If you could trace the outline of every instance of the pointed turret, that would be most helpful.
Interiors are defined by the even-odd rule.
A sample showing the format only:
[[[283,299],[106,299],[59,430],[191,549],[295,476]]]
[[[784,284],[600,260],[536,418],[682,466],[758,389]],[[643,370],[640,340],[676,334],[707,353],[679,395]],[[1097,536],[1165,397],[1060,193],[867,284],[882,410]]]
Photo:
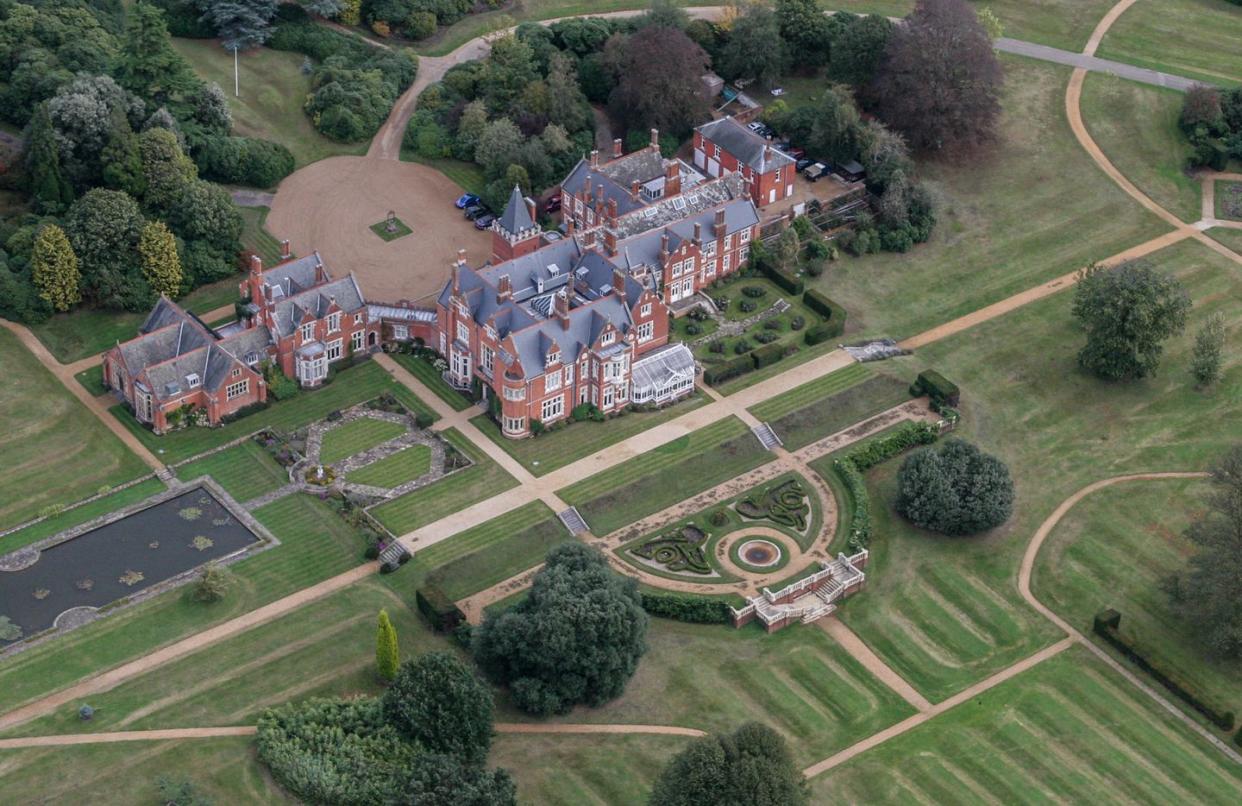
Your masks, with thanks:
[[[535,250],[539,246],[541,230],[535,221],[535,205],[533,200],[523,197],[520,187],[515,185],[503,212],[492,224],[492,260],[496,263],[519,257]]]

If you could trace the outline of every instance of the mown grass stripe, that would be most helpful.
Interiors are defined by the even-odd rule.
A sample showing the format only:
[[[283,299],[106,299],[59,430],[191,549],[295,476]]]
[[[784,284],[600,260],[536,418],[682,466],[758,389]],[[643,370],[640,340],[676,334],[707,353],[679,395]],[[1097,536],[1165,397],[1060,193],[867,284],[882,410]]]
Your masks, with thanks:
[[[751,408],[751,413],[761,420],[774,420],[859,383],[872,375],[871,371],[863,364],[853,363],[841,369],[806,383]]]

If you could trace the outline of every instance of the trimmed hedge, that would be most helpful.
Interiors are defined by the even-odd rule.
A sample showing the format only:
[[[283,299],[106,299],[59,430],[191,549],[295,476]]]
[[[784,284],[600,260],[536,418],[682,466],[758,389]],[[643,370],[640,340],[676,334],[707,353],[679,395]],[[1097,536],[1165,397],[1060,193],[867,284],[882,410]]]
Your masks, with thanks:
[[[834,468],[839,474],[853,498],[853,508],[850,535],[847,542],[848,548],[855,552],[867,547],[871,530],[869,495],[863,472],[915,446],[934,443],[938,436],[938,430],[927,422],[906,422],[890,433],[864,443],[834,461]]]
[[[936,371],[928,369],[920,373],[910,388],[910,393],[914,398],[925,394],[929,396],[936,409],[946,406],[953,408],[958,407],[960,400],[960,388]]]
[[[715,386],[725,381],[747,373],[754,369],[754,360],[747,354],[737,358],[707,367],[704,371],[704,382],[710,385]]]
[[[821,292],[815,289],[809,289],[803,294],[802,301],[809,309],[822,316],[830,323],[836,324],[843,330],[847,315],[844,308]]]
[[[804,292],[804,284],[801,279],[773,265],[768,261],[762,261],[761,266],[763,273],[779,287],[788,293],[796,295]]]
[[[711,623],[732,624],[732,617],[729,605],[722,600],[670,593],[652,593],[642,592],[641,596],[643,609],[651,615],[691,623]]]
[[[841,335],[841,329],[834,326],[833,322],[816,324],[807,329],[804,339],[807,345],[812,346],[829,340]]]
[[[437,632],[450,632],[456,629],[465,619],[464,613],[460,610],[452,600],[448,598],[438,586],[428,584],[416,592],[416,603],[419,610]]]
[[[1231,731],[1235,725],[1235,716],[1232,710],[1226,710],[1217,704],[1207,702],[1204,697],[1194,692],[1185,684],[1157,666],[1148,657],[1150,651],[1134,638],[1128,640],[1121,636],[1119,627],[1121,614],[1112,608],[1096,614],[1093,620],[1093,631],[1161,685],[1223,731]]]
[[[782,359],[785,353],[785,346],[778,343],[773,343],[755,349],[751,354],[755,369],[760,369],[775,363]]]

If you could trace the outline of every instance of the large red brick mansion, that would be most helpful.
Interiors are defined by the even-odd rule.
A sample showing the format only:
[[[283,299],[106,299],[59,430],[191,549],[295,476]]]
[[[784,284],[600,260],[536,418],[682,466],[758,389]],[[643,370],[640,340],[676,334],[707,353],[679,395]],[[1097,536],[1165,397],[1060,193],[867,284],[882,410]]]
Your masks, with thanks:
[[[611,160],[601,161],[596,151],[579,163],[561,185],[565,236],[545,235],[534,222],[534,204],[515,189],[504,212],[493,225],[493,263],[474,270],[459,259],[437,303],[436,347],[448,360],[447,380],[463,389],[478,381],[487,395],[498,397],[502,432],[511,439],[531,435],[535,421],[546,426],[568,416],[574,407],[588,403],[608,414],[634,403],[664,403],[692,392],[696,365],[686,345],[668,343],[669,308],[688,302],[704,287],[741,267],[758,232],[759,217],[742,176],[734,172],[712,180],[677,160],[662,159],[654,131],[650,146],[625,156],[617,140]]]

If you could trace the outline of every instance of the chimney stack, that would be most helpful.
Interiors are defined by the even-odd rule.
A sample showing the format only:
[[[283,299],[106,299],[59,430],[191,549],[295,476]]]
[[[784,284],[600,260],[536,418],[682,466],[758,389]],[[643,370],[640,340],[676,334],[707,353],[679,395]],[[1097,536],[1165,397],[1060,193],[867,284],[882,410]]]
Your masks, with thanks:
[[[664,193],[665,197],[677,195],[681,192],[680,183],[680,162],[674,158],[666,162],[665,169],[665,184]]]
[[[512,288],[510,276],[505,274],[500,276],[498,280],[497,297],[497,302],[504,302],[512,298]]]
[[[461,290],[460,281],[460,262],[451,263],[451,282],[452,296],[460,295]]]
[[[639,180],[633,180],[631,184],[631,201],[637,202],[639,197],[640,185]]]
[[[612,291],[623,299],[625,298],[625,272],[619,267],[614,265],[612,273],[611,285]]]
[[[660,259],[662,264],[666,260],[669,254],[669,236],[667,230],[662,232],[660,242]]]
[[[613,159],[620,158],[623,154],[623,150],[622,139],[618,138],[613,140],[613,148],[612,155]]]
[[[609,198],[607,205],[608,215],[610,222],[610,226],[615,226],[615,221],[617,217],[617,203],[615,198]]]
[[[716,239],[722,237],[725,233],[725,211],[723,207],[717,209],[715,213],[715,219],[713,227],[713,235]]]
[[[573,215],[563,215],[563,218],[565,226],[566,235],[569,237],[573,237],[575,228]]]
[[[291,256],[291,248],[290,241],[286,239],[281,241],[281,257],[288,260]]]
[[[694,234],[693,239],[696,245],[701,245],[702,241],[702,226],[700,222],[696,222],[694,225]]]
[[[617,241],[615,232],[610,229],[606,229],[604,233],[604,243],[607,253],[610,257],[617,255]]]
[[[594,229],[584,230],[581,236],[581,242],[584,249],[589,249],[594,247],[596,243],[596,234]]]
[[[598,168],[599,162],[599,151],[596,149],[592,149],[590,153],[590,161],[589,163],[591,168]]]
[[[649,146],[658,150],[659,148],[659,130],[653,127],[650,131],[650,141]]]
[[[260,274],[263,269],[261,256],[252,253],[250,261],[250,270],[251,274]]]
[[[457,265],[462,267],[466,266],[466,250],[463,248],[457,248],[457,257],[456,261]]]
[[[567,293],[563,290],[554,296],[554,313],[563,330],[568,330],[570,325],[569,312],[569,305]]]

